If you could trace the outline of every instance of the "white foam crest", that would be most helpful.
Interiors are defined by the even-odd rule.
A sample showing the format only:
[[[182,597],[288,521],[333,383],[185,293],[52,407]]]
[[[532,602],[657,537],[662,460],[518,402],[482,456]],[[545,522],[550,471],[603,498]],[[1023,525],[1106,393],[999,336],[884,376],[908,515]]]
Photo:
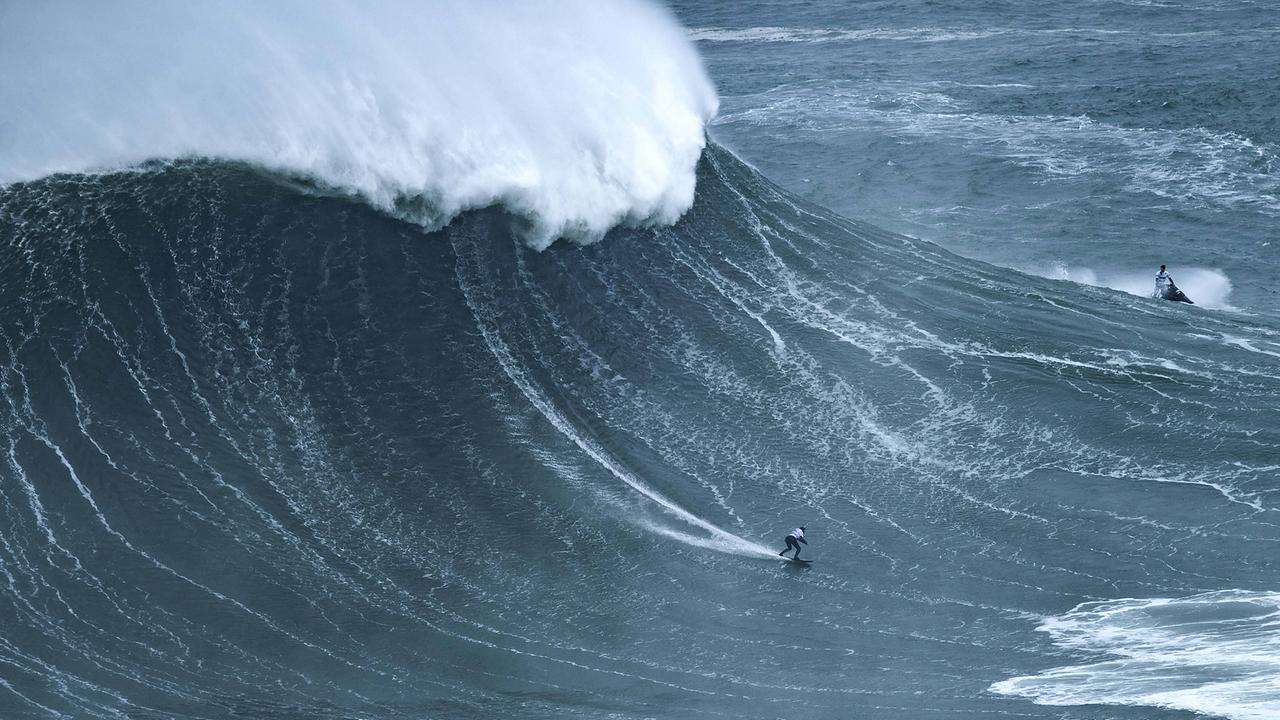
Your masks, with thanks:
[[[1065,280],[1098,287],[1105,287],[1144,297],[1152,297],[1155,287],[1155,271],[1113,270],[1098,271],[1091,268],[1069,266],[1064,263],[1058,263],[1048,268],[1040,267],[1024,267],[1019,269],[1032,274],[1059,280]],[[1233,288],[1231,281],[1223,271],[1216,269],[1191,267],[1171,271],[1177,285],[1196,305],[1214,309],[1235,309],[1228,301]]]
[[[1231,345],[1256,353],[1270,356],[1280,358],[1280,344],[1268,341],[1253,340],[1229,335],[1224,335],[1222,339],[1225,344]],[[1266,349],[1258,346],[1259,344],[1272,346],[1275,349]]]
[[[697,160],[705,143],[704,127],[719,103],[695,49],[668,11],[644,0],[539,0],[511,4],[495,0],[441,0],[423,5],[405,1],[293,0],[271,3],[232,0],[216,3],[0,3],[0,185],[58,173],[112,170],[153,159],[204,157],[237,160],[306,176],[422,222],[439,225],[465,209],[501,204],[523,219],[530,244],[543,248],[558,236],[589,242],[617,224],[671,223],[692,205]]]
[[[1050,669],[1035,675],[1012,678],[990,686],[994,692],[1025,697],[1044,705],[1113,704],[1172,708],[1242,720],[1258,720],[1280,717],[1280,594],[1229,590],[1176,599],[1126,599],[1082,604],[1060,617],[1046,619],[1038,629],[1049,634],[1057,646],[1073,651],[1106,654],[1109,659]]]
[[[974,31],[942,28],[872,28],[854,29],[830,27],[826,28],[807,28],[765,26],[740,28],[708,27],[690,29],[689,36],[696,40],[716,42],[748,42],[811,43],[871,41],[942,42],[981,39],[1006,32],[1001,30]]]

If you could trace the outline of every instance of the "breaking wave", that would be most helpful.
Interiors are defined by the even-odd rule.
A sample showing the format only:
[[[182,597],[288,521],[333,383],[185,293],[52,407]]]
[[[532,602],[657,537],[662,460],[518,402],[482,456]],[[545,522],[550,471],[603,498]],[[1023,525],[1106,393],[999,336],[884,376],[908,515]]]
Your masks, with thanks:
[[[691,44],[668,11],[634,0],[603,4],[574,0],[542,0],[526,3],[444,1],[426,5],[392,0],[370,3],[323,0],[319,2],[170,4],[7,3],[0,7],[0,64],[8,79],[0,88],[0,183],[36,179],[53,173],[111,170],[157,159],[196,157],[236,160],[298,174],[342,192],[356,193],[382,208],[438,227],[463,210],[499,204],[520,218],[527,241],[542,248],[560,235],[588,242],[618,223],[672,222],[693,203],[695,164],[704,145],[704,125],[716,110],[717,97]]]

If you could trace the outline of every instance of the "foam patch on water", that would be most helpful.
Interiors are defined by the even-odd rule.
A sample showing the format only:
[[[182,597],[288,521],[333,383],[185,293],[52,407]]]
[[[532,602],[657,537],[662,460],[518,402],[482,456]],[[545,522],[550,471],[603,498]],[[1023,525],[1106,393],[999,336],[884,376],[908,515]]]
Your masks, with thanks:
[[[1046,670],[1038,674],[1011,678],[991,685],[993,692],[1030,698],[1039,704],[1061,706],[1099,704],[1164,707],[1242,720],[1260,720],[1280,717],[1280,599],[1280,594],[1230,590],[1177,599],[1128,599],[1082,604],[1062,616],[1046,619],[1038,630],[1049,634],[1056,646],[1083,654],[1106,656],[1094,661]]]
[[[943,42],[977,40],[995,36],[1006,35],[1032,38],[1047,35],[1061,35],[1088,38],[1096,38],[1117,35],[1134,35],[1136,31],[1105,28],[991,28],[979,31],[957,28],[933,27],[854,28],[840,27],[796,27],[759,26],[755,27],[704,27],[690,29],[690,35],[696,40],[719,42],[806,43],[875,41]],[[1200,31],[1165,33],[1143,31],[1142,37],[1176,38],[1212,34],[1212,31]]]
[[[690,36],[696,40],[715,42],[743,42],[810,43],[873,41],[943,42],[979,39],[1002,33],[1000,30],[976,31],[941,28],[874,28],[858,29],[836,28],[805,28],[765,26],[741,28],[708,27],[691,29]]]
[[[561,236],[592,241],[616,224],[671,223],[691,206],[706,121],[717,111],[717,96],[689,39],[666,10],[643,1],[536,0],[522,4],[490,0],[441,0],[424,5],[392,0],[368,3],[328,0],[263,3],[235,0],[204,4],[0,3],[0,159],[0,185],[56,173],[112,170],[153,159],[209,157],[244,161],[308,177],[429,225],[441,224],[465,209],[500,204],[527,221],[526,236],[538,248]]]
[[[1021,268],[1031,273],[1057,280],[1067,280],[1083,284],[1120,290],[1134,295],[1152,297],[1155,287],[1155,271],[1146,272],[1130,271],[1099,271],[1086,267],[1073,267],[1060,263],[1050,268]],[[1177,285],[1196,305],[1216,309],[1234,309],[1228,301],[1233,288],[1231,281],[1222,270],[1204,268],[1186,268],[1171,272]]]
[[[1274,174],[1259,170],[1276,164],[1278,147],[1230,132],[1215,132],[1204,128],[1166,129],[1132,128],[1078,116],[1046,115],[1005,115],[975,112],[969,102],[935,90],[947,88],[934,83],[892,81],[860,82],[836,81],[787,83],[758,94],[734,98],[734,107],[716,119],[716,124],[840,133],[870,132],[907,141],[945,142],[979,157],[996,158],[1033,171],[1049,183],[1083,177],[1109,177],[1132,192],[1203,207],[1242,209],[1271,215],[1280,214],[1279,184]],[[699,40],[713,39],[705,33],[694,34]]]

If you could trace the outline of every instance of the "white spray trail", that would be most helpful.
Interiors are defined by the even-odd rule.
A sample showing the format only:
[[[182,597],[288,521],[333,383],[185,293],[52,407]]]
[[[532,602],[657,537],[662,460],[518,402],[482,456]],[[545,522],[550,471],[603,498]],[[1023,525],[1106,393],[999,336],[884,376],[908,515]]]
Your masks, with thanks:
[[[1097,271],[1086,267],[1070,267],[1060,263],[1046,271],[1042,268],[1018,268],[1029,273],[1060,280],[1066,280],[1099,287],[1106,287],[1145,297],[1151,296],[1155,287],[1154,277],[1156,270]],[[1170,268],[1176,283],[1197,305],[1217,309],[1233,309],[1228,300],[1232,290],[1232,282],[1221,270],[1204,268]]]
[[[727,531],[685,509],[629,471],[604,448],[577,430],[533,381],[529,379],[523,368],[503,339],[490,314],[475,299],[464,274],[460,272],[458,278],[466,302],[489,349],[509,379],[548,422],[562,435],[613,476],[658,506],[664,513],[705,532],[708,536],[698,536],[674,530],[653,522],[641,521],[643,527],[685,543],[725,553],[760,558],[774,558],[774,552],[762,545]]]
[[[442,224],[464,209],[500,204],[522,219],[529,244],[543,248],[559,236],[591,242],[616,224],[671,223],[691,206],[705,126],[719,102],[696,51],[668,11],[643,0],[432,1],[283,0],[269,3],[231,0],[215,3],[0,3],[0,185],[59,173],[111,170],[153,159],[201,157],[237,160],[301,175],[430,225]]]

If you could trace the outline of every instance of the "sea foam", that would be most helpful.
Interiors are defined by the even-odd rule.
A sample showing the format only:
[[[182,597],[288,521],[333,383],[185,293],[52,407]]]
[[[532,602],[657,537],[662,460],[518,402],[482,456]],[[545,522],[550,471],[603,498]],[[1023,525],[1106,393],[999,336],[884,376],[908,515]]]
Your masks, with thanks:
[[[235,0],[217,3],[4,3],[0,13],[0,185],[58,173],[114,170],[154,159],[201,157],[236,160],[302,176],[429,225],[441,225],[463,210],[497,204],[521,219],[529,244],[543,248],[559,236],[591,242],[616,224],[666,223],[676,220],[692,204],[695,166],[705,142],[705,123],[715,114],[718,100],[694,47],[667,10],[641,1],[535,0],[518,4],[489,0],[441,0],[427,4],[330,0],[259,3]]]
[[[1038,629],[1048,634],[1057,646],[1095,659],[1080,664],[1049,669],[1034,675],[1011,678],[992,685],[993,692],[1024,697],[1045,705],[1111,704],[1164,707],[1241,720],[1274,719],[1280,711],[1280,684],[1277,680],[1277,616],[1280,611],[1280,597],[1273,593],[1228,590],[1175,599],[1126,599],[1082,604],[1060,617],[1048,618]]]

